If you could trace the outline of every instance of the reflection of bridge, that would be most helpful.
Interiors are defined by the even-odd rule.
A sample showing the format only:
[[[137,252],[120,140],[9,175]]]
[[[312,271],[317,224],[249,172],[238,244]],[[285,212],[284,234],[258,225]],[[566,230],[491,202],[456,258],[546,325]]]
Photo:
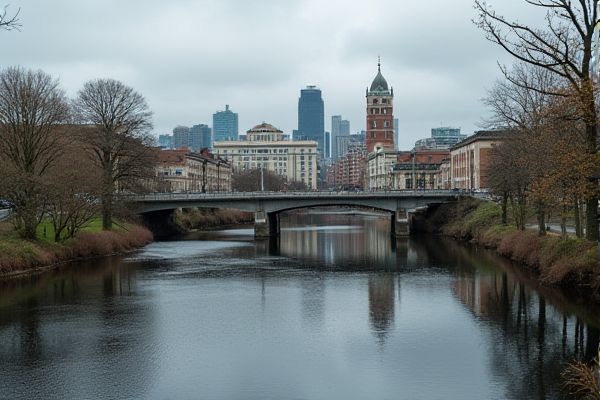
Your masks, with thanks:
[[[239,192],[227,193],[223,192],[211,193],[159,193],[135,196],[130,199],[137,205],[137,212],[143,215],[154,225],[166,223],[175,209],[200,207],[207,208],[227,208],[255,212],[255,235],[259,237],[274,236],[279,233],[279,214],[286,211],[303,208],[341,206],[367,208],[389,212],[392,219],[392,234],[404,235],[409,233],[411,214],[416,210],[430,205],[448,202],[457,199],[458,193],[454,191],[432,191],[353,192]]]

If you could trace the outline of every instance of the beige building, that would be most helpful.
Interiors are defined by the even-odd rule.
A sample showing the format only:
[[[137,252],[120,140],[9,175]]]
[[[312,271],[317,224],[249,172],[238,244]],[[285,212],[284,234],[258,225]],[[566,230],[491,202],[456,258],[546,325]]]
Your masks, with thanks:
[[[440,184],[440,164],[434,163],[398,163],[393,166],[391,177],[391,188],[394,190],[432,190],[441,189]]]
[[[186,149],[178,150],[159,150],[159,160],[156,171],[156,178],[153,183],[155,191],[163,192],[186,193],[193,193],[216,192],[231,191],[231,180],[232,170],[230,165],[227,161],[217,157],[205,150],[200,153],[194,153]]]
[[[452,182],[452,188],[456,188],[470,190],[484,189],[488,187],[487,183],[488,171],[490,165],[492,148],[503,140],[504,135],[504,131],[478,131],[473,135],[458,143],[450,149]]]
[[[286,178],[287,182],[302,182],[310,189],[317,189],[317,164],[318,154],[316,141],[289,141],[282,131],[265,122],[247,131],[246,140],[238,141],[222,141],[214,143],[214,150],[217,156],[227,160],[232,166],[234,170],[246,170],[263,168],[276,173]]]
[[[366,170],[367,190],[372,191],[388,190],[393,188],[392,182],[393,166],[397,163],[398,157],[398,153],[396,150],[378,147],[374,151],[368,154],[366,166]]]

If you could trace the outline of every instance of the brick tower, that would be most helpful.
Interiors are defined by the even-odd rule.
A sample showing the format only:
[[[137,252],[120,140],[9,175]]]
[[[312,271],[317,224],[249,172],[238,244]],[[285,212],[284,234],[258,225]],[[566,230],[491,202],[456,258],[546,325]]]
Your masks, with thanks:
[[[380,61],[378,61],[378,72],[370,87],[366,90],[367,106],[367,125],[365,141],[366,147],[368,153],[375,151],[379,148],[394,149],[393,88],[388,89],[388,85],[385,79],[381,74]]]

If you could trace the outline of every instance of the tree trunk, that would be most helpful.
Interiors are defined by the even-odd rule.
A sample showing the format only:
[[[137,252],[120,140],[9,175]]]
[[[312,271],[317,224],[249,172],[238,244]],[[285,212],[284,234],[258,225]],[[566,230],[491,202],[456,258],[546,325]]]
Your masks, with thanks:
[[[586,199],[586,219],[585,223],[586,231],[586,239],[593,241],[598,241],[598,222],[597,218],[598,208],[598,196],[593,196],[593,197]]]
[[[537,212],[538,228],[538,234],[541,236],[546,235],[546,234],[545,213],[543,208],[544,207],[539,205],[538,208]]]
[[[561,214],[561,225],[560,223],[561,229],[561,236],[564,241],[567,237],[566,223],[567,219],[567,206],[563,204],[563,208]]]
[[[112,192],[110,193],[105,193],[102,197],[102,230],[112,230],[112,210],[113,196]]]
[[[505,192],[502,198],[502,210],[501,223],[504,225],[508,224],[507,223],[507,212],[508,194],[506,193]]]
[[[575,198],[574,205],[574,210],[575,230],[576,236],[580,239],[583,235],[581,220],[580,209],[579,199]]]

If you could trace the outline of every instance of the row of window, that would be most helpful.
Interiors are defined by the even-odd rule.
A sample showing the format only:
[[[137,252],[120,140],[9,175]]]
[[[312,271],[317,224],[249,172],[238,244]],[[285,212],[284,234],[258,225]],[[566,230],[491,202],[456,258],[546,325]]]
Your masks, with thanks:
[[[246,154],[287,154],[289,149],[243,149],[233,150],[229,151],[228,149],[223,149],[223,154],[239,154],[237,153]],[[313,149],[309,148],[307,152],[304,148],[300,148],[300,153],[308,152],[309,153],[313,153]]]
[[[388,114],[388,108],[371,108],[371,114],[373,115],[384,114]]]

